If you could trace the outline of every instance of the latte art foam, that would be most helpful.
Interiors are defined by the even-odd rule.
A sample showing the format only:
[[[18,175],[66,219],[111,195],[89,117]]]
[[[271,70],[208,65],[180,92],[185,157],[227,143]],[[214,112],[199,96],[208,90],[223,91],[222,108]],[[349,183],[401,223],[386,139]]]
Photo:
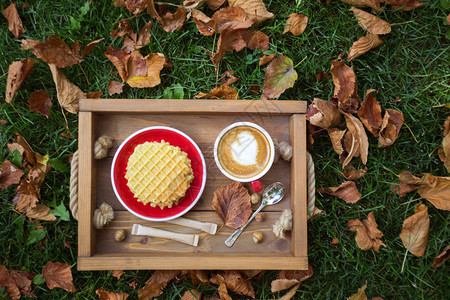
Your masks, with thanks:
[[[264,170],[269,162],[270,156],[270,146],[268,141],[264,134],[257,129],[249,126],[239,126],[231,129],[223,135],[219,142],[218,149],[217,151],[220,164],[225,171],[236,178],[245,179],[256,176]]]

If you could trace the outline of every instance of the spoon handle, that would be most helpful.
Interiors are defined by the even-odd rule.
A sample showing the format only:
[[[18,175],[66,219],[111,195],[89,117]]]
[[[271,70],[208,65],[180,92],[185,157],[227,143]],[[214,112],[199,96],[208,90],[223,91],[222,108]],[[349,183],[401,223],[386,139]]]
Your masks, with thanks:
[[[263,202],[260,206],[251,216],[247,222],[233,233],[225,242],[226,246],[231,247],[232,247],[235,242],[240,235],[245,229],[247,226],[254,218],[267,204],[266,204]]]

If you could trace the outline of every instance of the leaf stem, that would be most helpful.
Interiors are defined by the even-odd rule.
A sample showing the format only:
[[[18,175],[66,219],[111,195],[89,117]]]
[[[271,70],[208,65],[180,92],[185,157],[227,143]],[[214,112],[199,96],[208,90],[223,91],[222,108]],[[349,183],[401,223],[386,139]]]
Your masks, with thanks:
[[[298,64],[293,67],[294,69],[298,67],[308,56],[305,56]]]
[[[408,129],[412,135],[414,139],[416,142],[416,143],[420,143],[419,142],[416,138],[410,127],[408,126],[406,122],[404,122],[404,124]]]

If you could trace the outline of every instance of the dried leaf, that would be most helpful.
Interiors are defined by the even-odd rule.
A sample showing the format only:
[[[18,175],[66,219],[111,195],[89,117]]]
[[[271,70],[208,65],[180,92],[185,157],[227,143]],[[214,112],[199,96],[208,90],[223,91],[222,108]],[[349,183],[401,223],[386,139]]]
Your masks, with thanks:
[[[359,219],[349,220],[348,225],[349,229],[357,232],[355,239],[357,244],[360,249],[365,250],[374,249],[378,253],[381,246],[387,247],[380,239],[384,234],[378,229],[378,226],[375,220],[374,213],[370,212],[367,218],[362,223]]]
[[[238,182],[235,182],[226,186],[219,187],[214,193],[212,204],[212,207],[225,225],[235,230],[245,224],[252,212],[250,201],[250,196],[247,190]]]
[[[4,160],[0,168],[0,187],[2,188],[6,188],[10,186],[11,185],[20,183],[20,179],[24,173],[21,169],[18,168],[14,165],[8,160]]]
[[[261,66],[266,64],[270,62],[275,58],[276,54],[274,52],[273,54],[267,55],[265,55],[259,59],[259,66]]]
[[[209,94],[202,93],[200,93],[194,97],[198,98],[219,99],[226,99],[235,100],[239,99],[238,96],[238,91],[234,88],[227,85],[221,85],[223,86],[216,87],[211,90]]]
[[[349,300],[367,300],[367,297],[365,293],[365,289],[367,288],[367,282],[363,287],[359,288],[357,293],[346,299]]]
[[[265,51],[269,49],[269,38],[267,35],[260,31],[252,30],[247,30],[242,32],[242,37],[247,44],[247,47],[251,50],[260,49],[261,51]]]
[[[209,281],[208,275],[207,275],[206,271],[202,270],[192,270],[190,271],[189,271],[193,285],[198,285],[202,283],[208,283]]]
[[[85,56],[92,50],[95,45],[103,39],[96,40],[87,45],[81,54],[81,57],[79,54],[81,47],[78,42],[74,42],[72,49],[63,41],[55,35],[51,35],[47,41],[43,43],[39,41],[27,40],[21,44],[21,50],[31,49],[34,54],[39,58],[43,60],[49,64],[53,64],[60,68],[68,67],[79,63],[83,60]]]
[[[356,58],[370,50],[375,48],[381,45],[382,43],[378,36],[369,32],[367,34],[356,41],[354,42],[348,52],[348,57],[347,61],[350,61]]]
[[[128,61],[128,76],[126,82],[132,87],[142,88],[158,86],[161,83],[160,72],[164,66],[166,59],[164,55],[160,53],[156,53],[150,54],[143,58],[139,51],[133,51]]]
[[[45,221],[56,221],[57,219],[55,215],[51,213],[50,212],[51,209],[47,206],[43,204],[38,204],[33,208],[27,211],[26,216],[31,219],[33,219]]]
[[[114,2],[114,6],[117,7],[122,7],[124,4],[125,0],[111,0]]]
[[[295,295],[295,291],[300,285],[304,281],[309,278],[313,276],[313,269],[311,265],[308,265],[308,270],[284,270],[279,273],[276,280],[272,281],[271,286],[271,291],[274,292],[282,290],[289,288],[293,286],[295,287],[286,295],[285,294],[286,299],[290,299],[288,295],[292,294],[292,296]]]
[[[399,235],[401,239],[403,244],[407,250],[416,256],[419,257],[423,256],[425,252],[427,244],[429,229],[430,219],[428,213],[428,207],[423,204],[418,204],[415,208],[415,214],[407,218],[403,223],[402,229],[400,235]]]
[[[35,189],[31,183],[25,178],[21,180],[20,184],[17,188],[17,192],[13,200],[14,205],[16,210],[20,212],[26,212],[36,207],[36,206],[39,201],[38,195]]]
[[[370,7],[374,10],[379,13],[383,10],[382,9],[380,6],[380,0],[340,0],[343,2],[349,4],[353,6],[364,7]]]
[[[43,278],[44,278],[49,289],[53,289],[58,287],[72,293],[77,290],[73,284],[73,279],[70,266],[67,264],[58,262],[54,263],[49,261],[44,267],[42,271]]]
[[[128,35],[135,38],[133,39],[136,39],[136,35],[133,30],[131,26],[126,19],[123,19],[118,22],[118,28],[110,32],[111,37],[114,39],[118,37],[123,37],[127,35]]]
[[[359,155],[363,164],[366,165],[367,163],[368,151],[369,145],[367,136],[362,123],[355,117],[351,114],[343,113],[345,118],[347,127],[352,136],[352,145],[350,149],[346,151],[350,152],[343,162],[343,166],[346,167],[350,162],[353,157]]]
[[[180,6],[175,13],[172,13],[168,11],[162,16],[161,21],[160,23],[163,29],[167,32],[172,32],[179,31],[182,27],[186,18],[186,9],[184,6]]]
[[[175,270],[158,270],[153,272],[152,276],[147,280],[145,286],[138,291],[138,295],[139,299],[151,299],[160,295],[163,293],[163,289],[167,286],[168,283],[181,273],[181,271]]]
[[[392,145],[398,137],[401,128],[404,122],[403,114],[399,111],[391,109],[386,109],[385,115],[384,115],[381,127],[379,134],[379,142],[378,147],[384,147]]]
[[[26,58],[21,61],[15,61],[9,66],[6,87],[6,91],[5,100],[7,103],[11,103],[15,95],[25,80],[30,74],[32,72],[33,64],[37,62],[34,59]]]
[[[304,32],[307,26],[308,21],[308,17],[302,14],[292,13],[286,22],[285,28],[283,32],[283,34],[290,32],[295,36],[297,36]]]
[[[322,193],[326,193],[327,194],[336,196],[342,199],[348,203],[355,203],[360,200],[361,196],[354,182],[352,181],[347,181],[336,187],[320,188],[318,191]]]
[[[201,293],[198,291],[194,289],[189,289],[189,290],[185,292],[185,293],[181,298],[180,300],[200,300],[201,298]]]
[[[206,3],[211,10],[214,11],[220,8],[227,0],[206,0]]]
[[[213,35],[216,31],[216,20],[212,19],[205,15],[202,11],[195,9],[191,9],[191,14],[192,12],[193,19],[199,31],[202,35],[208,36]]]
[[[273,99],[279,97],[285,90],[294,86],[294,84],[298,77],[298,75],[293,66],[293,61],[288,57],[283,55],[276,58],[268,65],[265,71],[265,75],[264,86],[263,90],[262,99]]]
[[[365,99],[362,103],[357,113],[360,119],[367,129],[376,137],[378,137],[378,132],[377,134],[378,129],[382,123],[381,111],[381,107],[377,101],[372,95],[372,92],[378,92],[374,89],[370,89],[366,91],[366,95]]]
[[[391,184],[391,191],[395,192],[397,194],[401,197],[403,197],[408,193],[410,192],[418,189],[422,180],[419,178],[413,175],[408,171],[403,171],[398,175],[399,179],[399,184]]]
[[[292,287],[285,295],[278,299],[281,300],[289,300],[293,298],[291,297],[294,297],[297,291],[297,290],[301,283],[298,283]]]
[[[125,300],[128,298],[128,294],[126,293],[117,293],[105,291],[103,288],[100,288],[95,291],[95,293],[99,296],[99,300]]]
[[[122,270],[113,270],[112,272],[112,276],[118,279],[119,280],[124,273],[124,271]]]
[[[243,30],[226,30],[220,34],[218,42],[217,51],[213,56],[213,63],[217,65],[221,59],[225,56],[227,52],[230,52],[234,50],[238,52],[247,46],[247,44],[242,36]]]
[[[227,287],[225,283],[225,280],[223,276],[219,274],[216,274],[215,276],[210,279],[210,281],[214,284],[220,285],[219,286],[218,290],[220,297],[220,299],[223,300],[232,300],[232,299],[228,294]]]
[[[26,140],[17,132],[15,132],[15,143],[11,144],[8,144],[8,147],[12,153],[14,149],[16,149],[22,154],[20,155],[24,155],[25,162],[30,164],[32,165],[36,165],[36,158],[35,154],[33,150]]]
[[[371,33],[376,35],[380,35],[387,34],[391,32],[391,25],[385,21],[377,17],[376,16],[354,7],[353,6],[350,10],[354,13],[358,21],[358,24],[365,30],[366,30]]]
[[[51,114],[50,113],[49,108],[52,107],[52,103],[50,98],[48,94],[45,90],[38,90],[40,91],[35,91],[31,93],[30,97],[28,100],[28,102],[30,106],[30,111],[36,111],[47,117]]]
[[[5,287],[5,292],[13,299],[20,299],[22,294],[26,296],[31,297],[35,296],[31,294],[31,287],[32,279],[36,274],[31,273],[17,270],[13,269],[10,271],[4,266],[0,264],[0,287]]]
[[[344,154],[344,148],[343,144],[344,136],[347,130],[340,130],[336,128],[329,128],[328,131],[329,136],[332,143],[333,148],[338,155],[340,156]]]
[[[249,17],[254,19],[254,24],[257,25],[267,20],[271,19],[275,17],[275,15],[267,10],[262,0],[228,0],[229,7],[240,7],[246,12]]]
[[[224,281],[227,289],[231,290],[231,291],[240,295],[248,296],[255,299],[255,295],[254,290],[250,281],[242,276],[242,274],[238,271],[225,271],[224,277]]]
[[[104,54],[113,64],[116,68],[123,82],[127,81],[128,75],[128,61],[131,55],[122,50],[109,46],[108,45],[107,50]]]
[[[365,168],[361,170],[357,169],[352,169],[345,171],[342,173],[343,177],[347,179],[348,180],[355,180],[359,179],[365,175],[367,171],[367,167],[365,167]]]
[[[121,94],[123,92],[123,88],[124,84],[120,82],[114,81],[110,81],[109,83],[108,81],[107,90],[109,95],[117,94]]]
[[[316,98],[314,98],[312,103],[309,105],[306,116],[310,123],[316,126],[327,129],[333,127],[339,126],[341,122],[341,114],[337,108],[333,103]]]
[[[450,177],[441,177],[435,176],[431,174],[425,174],[422,178],[418,192],[420,196],[426,199],[434,205],[438,209],[450,211]]]
[[[444,136],[442,143],[442,146],[444,154],[445,154],[444,165],[449,173],[450,173],[450,115],[444,123],[443,137]]]
[[[337,238],[333,238],[333,239],[330,244],[332,245],[336,245],[340,244],[339,240]]]
[[[215,12],[212,18],[216,23],[216,32],[221,33],[226,30],[230,30],[245,29],[250,27],[255,21],[249,17],[244,10],[240,7],[227,7],[219,10],[220,11]]]
[[[338,100],[338,107],[344,110],[349,110],[347,109],[353,108],[358,105],[358,99],[353,96],[356,94],[356,76],[352,68],[346,65],[343,61],[339,61],[333,60],[330,70],[335,88],[334,89],[334,95]]]
[[[49,65],[56,87],[58,101],[62,107],[68,111],[68,112],[76,114],[79,108],[79,100],[85,98],[86,98],[86,94],[77,86],[68,80],[66,77],[58,67],[52,64]]]
[[[4,9],[2,13],[7,20],[9,25],[8,29],[11,33],[12,32],[16,39],[19,39],[24,32],[26,31],[23,25],[18,12],[17,7],[15,3],[11,3],[8,7]]]
[[[398,9],[402,11],[410,11],[416,8],[424,6],[425,4],[420,2],[417,0],[386,0],[387,3],[391,5],[393,9]]]
[[[450,257],[450,246],[448,246],[448,247],[435,258],[434,258],[432,267],[435,269],[436,269],[442,266],[446,260],[447,261]]]
[[[296,279],[275,279],[277,280],[273,280],[271,284],[271,292],[273,293],[278,292],[282,290],[288,289],[295,285],[299,283],[300,282]]]
[[[233,70],[229,70],[225,72],[224,72],[221,77],[220,79],[223,85],[228,85],[228,86],[234,83],[239,79],[233,75]]]

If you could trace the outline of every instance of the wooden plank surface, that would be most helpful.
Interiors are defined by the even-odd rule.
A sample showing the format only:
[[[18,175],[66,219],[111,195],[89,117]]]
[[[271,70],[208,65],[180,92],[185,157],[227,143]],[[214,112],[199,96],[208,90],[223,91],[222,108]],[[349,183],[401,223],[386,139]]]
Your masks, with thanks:
[[[205,158],[207,166],[207,180],[204,193],[198,203],[194,206],[193,210],[211,210],[211,201],[213,197],[213,192],[220,186],[233,182],[223,175],[216,166],[213,155],[213,144],[221,130],[230,124],[240,121],[251,121],[260,125],[267,130],[271,136],[281,141],[289,141],[289,120],[288,116],[258,117],[243,116],[239,117],[231,116],[192,115],[188,117],[181,115],[171,115],[170,117],[162,115],[133,115],[103,114],[98,116],[98,136],[108,135],[114,138],[114,146],[109,151],[109,157],[98,161],[97,205],[103,202],[109,203],[116,211],[124,208],[117,199],[112,188],[110,176],[110,171],[113,155],[123,140],[132,133],[140,129],[151,126],[169,126],[181,130],[190,136],[199,146]],[[279,160],[262,179],[262,184],[267,185],[275,181],[280,181],[286,186],[290,186],[289,163]],[[290,193],[288,189],[286,198],[277,205],[265,207],[265,211],[281,211],[289,206]]]
[[[122,252],[131,253],[135,252],[158,253],[209,253],[213,252],[218,253],[253,253],[257,254],[262,253],[290,253],[290,239],[280,239],[276,238],[272,231],[272,226],[280,216],[282,212],[269,212],[265,213],[265,218],[263,222],[254,221],[250,224],[231,248],[227,247],[223,242],[235,231],[225,226],[214,235],[190,228],[185,227],[164,222],[153,222],[140,219],[126,211],[116,211],[114,220],[106,227],[97,233],[97,253],[105,253]],[[171,240],[131,235],[131,229],[134,223],[155,228],[179,233],[192,234],[196,234],[200,236],[199,243],[197,247],[182,244]],[[217,224],[219,229],[223,224],[214,211],[205,212],[188,212],[184,217],[204,222],[209,222]],[[124,241],[118,242],[114,240],[115,231],[122,229],[127,232],[127,236]],[[252,235],[256,230],[263,234],[264,238],[262,244],[255,244],[252,239]]]
[[[96,176],[97,172],[96,168],[96,164],[93,158],[94,137],[96,134],[96,114],[89,112],[79,112],[79,155],[78,198],[78,256],[91,256],[95,251],[95,231],[92,224],[92,217],[95,205],[96,193]]]
[[[89,111],[102,113],[135,113],[139,114],[146,113],[160,113],[165,114],[169,113],[184,114],[191,112],[199,113],[218,114],[241,115],[251,114],[268,115],[288,115],[296,113],[306,113],[307,105],[305,101],[293,100],[192,100],[151,99],[81,99],[79,105],[79,111]]]

